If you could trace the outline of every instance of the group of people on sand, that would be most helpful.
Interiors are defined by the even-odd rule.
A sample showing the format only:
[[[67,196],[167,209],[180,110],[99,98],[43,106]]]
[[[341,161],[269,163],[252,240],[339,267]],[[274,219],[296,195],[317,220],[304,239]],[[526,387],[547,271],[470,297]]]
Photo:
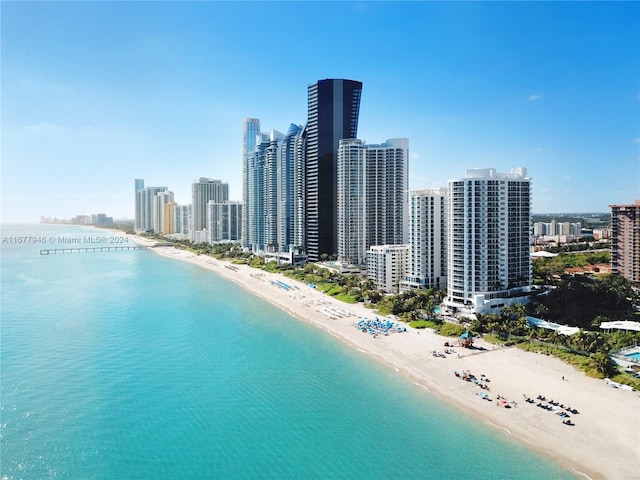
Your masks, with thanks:
[[[526,403],[536,404],[536,406],[545,410],[555,413],[563,419],[563,424],[568,425],[574,425],[570,418],[569,414],[566,412],[569,412],[575,415],[579,413],[578,410],[569,406],[565,407],[562,403],[552,400],[547,400],[545,396],[539,394],[537,397],[538,402],[530,397],[524,395]]]
[[[474,375],[470,372],[464,370],[460,372],[456,371],[453,372],[456,377],[462,380],[474,383],[482,389],[487,391],[491,390],[487,384],[490,380],[485,374],[481,374],[479,378]],[[496,406],[509,409],[513,407],[517,407],[517,403],[514,401],[509,402],[507,398],[498,394],[496,397]],[[482,399],[492,402],[492,400],[486,392],[477,392],[476,395]]]
[[[481,388],[485,390],[490,390],[486,383],[490,381],[488,377],[484,374],[480,374],[480,378],[478,378],[470,372],[463,370],[460,372],[454,370],[454,375],[459,378],[463,380],[471,382],[475,384]]]

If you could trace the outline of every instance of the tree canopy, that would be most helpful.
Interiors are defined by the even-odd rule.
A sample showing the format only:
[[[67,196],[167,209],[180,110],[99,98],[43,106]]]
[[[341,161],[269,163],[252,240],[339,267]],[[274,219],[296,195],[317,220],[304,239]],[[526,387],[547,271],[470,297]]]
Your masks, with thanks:
[[[579,276],[563,280],[553,289],[546,294],[537,296],[529,306],[530,315],[541,316],[546,320],[587,329],[591,329],[598,326],[601,321],[607,321],[624,320],[633,314],[633,306],[638,300],[638,295],[634,290],[630,282],[620,275],[604,275],[598,278],[594,278]]]

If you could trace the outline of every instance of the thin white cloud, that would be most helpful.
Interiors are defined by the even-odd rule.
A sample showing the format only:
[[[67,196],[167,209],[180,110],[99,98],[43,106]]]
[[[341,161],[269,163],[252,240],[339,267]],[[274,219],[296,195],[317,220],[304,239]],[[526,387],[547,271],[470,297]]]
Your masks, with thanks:
[[[566,176],[564,176],[563,179],[566,180],[571,180],[572,177],[568,175]]]
[[[539,191],[542,193],[546,193],[551,191],[551,189],[547,187],[545,188],[541,188]]]
[[[528,96],[528,100],[532,101],[536,101],[541,99],[543,98],[542,95],[538,94],[532,94]]]
[[[24,126],[23,128],[28,131],[36,133],[43,133],[59,131],[63,130],[63,127],[56,125],[44,122],[39,122],[41,123],[30,125]]]
[[[75,127],[70,127],[44,122],[39,122],[41,123],[23,126],[23,130],[32,133],[40,135],[81,135],[94,137],[102,133],[91,125],[83,125]]]
[[[640,137],[636,138],[635,138],[631,140],[634,143],[640,143]]]

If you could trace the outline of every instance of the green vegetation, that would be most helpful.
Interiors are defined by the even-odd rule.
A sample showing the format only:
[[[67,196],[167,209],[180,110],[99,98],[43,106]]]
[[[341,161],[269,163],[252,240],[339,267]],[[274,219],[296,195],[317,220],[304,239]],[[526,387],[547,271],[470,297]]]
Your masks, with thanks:
[[[443,336],[454,337],[458,338],[467,331],[466,327],[462,325],[446,322],[445,322],[438,331],[439,334]]]
[[[460,337],[467,329],[465,326],[448,322],[444,322],[440,320],[431,319],[427,320],[415,320],[410,322],[409,326],[416,329],[432,328],[439,335],[450,337]]]
[[[548,251],[552,253],[569,252],[578,252],[588,250],[607,250],[611,247],[609,241],[600,241],[596,242],[592,241],[588,241],[584,237],[582,241],[575,243],[571,243],[554,246],[548,248]]]
[[[409,326],[415,329],[422,329],[429,328],[438,331],[444,322],[437,320],[416,320],[409,322]]]
[[[534,258],[532,262],[534,282],[536,284],[549,284],[554,282],[556,277],[562,276],[567,268],[573,268],[578,267],[583,268],[589,265],[606,264],[610,263],[610,252],[597,252],[595,253],[563,253],[551,258]]]
[[[637,292],[633,289],[631,283],[622,276],[606,274],[596,278],[577,276],[560,281],[548,294],[537,295],[527,307],[531,315],[558,323],[574,326],[585,329],[598,328],[599,324],[604,321],[625,320],[633,315],[633,305],[637,305],[640,299]]]
[[[415,318],[411,318],[411,320],[417,320],[423,317],[432,318],[434,314],[435,307],[441,303],[445,295],[444,291],[435,289],[427,289],[423,290],[415,290],[395,295],[387,295],[378,302],[377,307],[381,314],[386,315],[392,314],[396,315],[407,314],[415,314]]]

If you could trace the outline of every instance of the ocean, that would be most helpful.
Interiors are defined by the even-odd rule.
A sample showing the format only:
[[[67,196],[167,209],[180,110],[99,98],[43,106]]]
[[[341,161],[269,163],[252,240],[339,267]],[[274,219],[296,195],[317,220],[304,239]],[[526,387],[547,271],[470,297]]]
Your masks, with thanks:
[[[567,479],[576,477],[483,423],[454,409],[397,373],[317,328],[296,319],[210,271],[145,250],[40,255],[40,248],[134,246],[130,243],[113,243],[112,235],[78,226],[38,225],[2,225],[1,276],[1,347],[0,476],[4,479],[407,479]]]

